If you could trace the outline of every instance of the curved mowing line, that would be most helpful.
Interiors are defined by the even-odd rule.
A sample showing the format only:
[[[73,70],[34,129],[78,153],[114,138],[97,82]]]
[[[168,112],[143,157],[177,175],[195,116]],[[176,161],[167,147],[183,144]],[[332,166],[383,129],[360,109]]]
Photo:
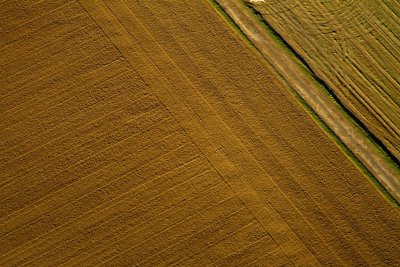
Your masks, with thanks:
[[[332,4],[333,0],[318,0],[320,1],[307,0],[299,2],[289,1],[281,1],[277,0],[269,1],[265,0],[263,1],[245,0],[246,4],[257,10],[261,15],[271,15],[289,12],[299,10],[306,15],[302,17],[305,23],[301,23],[301,27],[297,29],[303,34],[313,36],[324,34],[336,34],[337,30],[346,30],[353,35],[344,39],[351,39],[366,35],[374,31],[379,27],[386,22],[387,18],[383,18],[377,14],[382,13],[382,6],[376,3],[372,5],[375,8],[367,10],[372,13],[368,16],[363,12],[366,9],[364,2],[355,0],[343,1],[338,4]],[[358,28],[363,27],[367,30],[362,33],[353,30]],[[312,5],[314,6],[319,5],[324,10],[308,7]],[[379,18],[379,21],[371,21],[371,17]],[[372,6],[370,2],[368,6]]]

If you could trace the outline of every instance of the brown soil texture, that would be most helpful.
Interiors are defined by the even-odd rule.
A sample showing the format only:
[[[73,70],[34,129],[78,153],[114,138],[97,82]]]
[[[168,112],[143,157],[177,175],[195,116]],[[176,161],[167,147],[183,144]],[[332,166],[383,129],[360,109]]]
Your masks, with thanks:
[[[288,86],[255,50],[246,44],[209,2],[176,0],[154,1],[48,0],[2,0],[0,4],[0,81],[0,266],[212,266],[309,266],[314,265],[399,266],[400,214],[316,123],[291,94]]]

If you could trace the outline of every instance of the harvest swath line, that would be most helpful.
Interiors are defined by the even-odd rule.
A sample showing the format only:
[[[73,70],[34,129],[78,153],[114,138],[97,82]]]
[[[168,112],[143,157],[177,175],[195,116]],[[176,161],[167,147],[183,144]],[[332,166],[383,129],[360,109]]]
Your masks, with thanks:
[[[27,69],[27,65],[29,66],[38,65],[41,61],[42,56],[47,54],[47,57],[51,57],[51,52],[58,51],[56,54],[62,53],[63,45],[68,45],[75,42],[82,41],[82,35],[94,36],[96,32],[95,29],[95,24],[93,23],[92,25],[88,25],[78,29],[68,32],[65,36],[61,36],[52,41],[40,48],[36,48],[30,52],[33,54],[28,57],[22,53],[25,51],[20,51],[16,57],[14,54],[14,59],[8,62],[5,67],[12,69],[12,70],[20,68],[23,70]],[[26,64],[21,64],[22,61]],[[5,77],[0,80],[6,79]],[[14,70],[12,76],[15,73]]]
[[[63,2],[61,1],[43,1],[35,2],[29,1],[29,4],[24,6],[23,8],[26,13],[24,14],[25,18],[18,17],[14,16],[9,11],[6,16],[1,16],[1,19],[4,24],[5,28],[1,28],[0,30],[7,30],[11,29],[28,21],[36,19],[41,16],[45,13],[47,14],[50,13],[61,6],[62,5],[64,6],[65,4],[59,4]],[[37,11],[35,8],[39,8],[40,10],[40,7],[45,8],[45,12],[41,11],[33,15],[31,14]],[[54,6],[52,5],[49,8],[49,3],[50,4],[54,4],[56,2],[60,2],[56,5]],[[42,4],[42,6],[38,5]]]
[[[147,10],[146,13],[147,14],[148,14]],[[153,23],[152,25],[154,25]],[[164,31],[163,30],[163,32],[164,32]]]
[[[54,78],[54,75],[63,73],[62,72],[62,71],[75,66],[80,63],[87,61],[88,59],[95,58],[97,57],[102,58],[106,57],[107,53],[103,53],[107,50],[105,49],[101,49],[103,50],[98,51],[95,53],[85,56],[79,60],[67,65],[62,67],[61,69],[55,70],[55,72],[49,74],[41,78],[36,81],[32,81],[31,83],[25,84],[21,87],[23,88],[34,85],[39,81],[45,81],[50,78]],[[18,91],[12,91],[0,98],[1,101],[5,101],[4,98],[6,98],[12,95],[18,94],[20,92]],[[10,109],[5,109],[7,110],[1,110],[1,113],[3,113],[9,110]],[[101,54],[104,57],[100,57]],[[117,59],[119,58],[115,58],[113,60]],[[30,89],[33,90],[34,88]]]
[[[11,46],[16,45],[20,42],[24,41],[23,36],[20,37],[6,44],[0,51],[4,50],[10,47]],[[69,18],[71,21],[78,22],[81,20],[87,20],[88,18],[86,15],[85,17],[83,12],[82,14],[72,16]],[[29,35],[28,34],[29,38],[37,37],[41,34],[40,31],[42,29],[38,29],[37,32],[32,32],[34,33]],[[52,30],[56,29],[57,25],[53,25],[55,26],[50,26],[47,30],[51,31]],[[75,23],[78,24],[80,23]]]
[[[165,118],[160,121],[151,125],[148,126],[148,129],[142,129],[142,131],[137,133],[137,134],[141,134],[145,132],[149,129],[153,127],[158,127],[157,124],[157,123],[161,123],[169,119],[170,118]],[[21,193],[19,192],[15,192],[14,195],[12,194],[8,197],[11,198],[15,195]],[[65,171],[66,170],[61,170],[60,173],[53,175],[56,176],[61,173]],[[164,141],[161,139],[156,142],[156,145],[159,142]],[[10,191],[9,193],[5,193],[3,191],[2,195],[4,193],[4,195],[10,194]],[[98,171],[102,170],[101,168],[96,171]],[[165,136],[165,138],[169,137],[170,136]],[[33,205],[35,203],[33,203],[29,205]],[[103,151],[106,149],[108,148],[104,148]],[[82,159],[82,161],[84,160],[86,159]],[[100,153],[101,151],[97,152]],[[32,186],[32,185],[33,184],[29,185]],[[136,135],[132,136],[133,137]],[[76,163],[77,164],[80,162]],[[84,176],[83,178],[85,178]],[[36,201],[35,202],[36,204]]]
[[[83,126],[91,126],[93,127],[97,124],[93,124],[106,118],[109,116],[114,115],[120,115],[119,112],[125,110],[128,106],[132,106],[136,103],[140,103],[140,100],[143,100],[150,97],[150,95],[144,95],[137,101],[135,101],[127,105],[117,109],[112,112],[103,115],[91,121],[86,124],[82,125]],[[159,106],[157,106],[158,102],[154,102],[154,110],[150,110],[142,114],[138,115],[136,119],[139,119],[143,116],[147,115],[152,112],[158,110],[162,111],[162,108]],[[125,122],[118,126],[118,125],[114,127],[114,129],[120,127],[126,126],[129,122],[133,122],[135,119],[131,117],[131,119],[127,118]],[[56,141],[60,141],[57,139],[53,139],[43,144],[40,148],[36,148],[39,149],[46,146],[46,145],[51,144]],[[49,162],[54,159],[50,159],[50,160],[42,162],[41,165],[35,167],[33,168],[39,168],[47,165],[45,164]],[[23,175],[32,170],[33,169],[27,169],[24,173],[24,169],[22,169],[22,172],[18,174],[17,179],[19,175]],[[74,147],[73,147],[68,150],[64,150],[64,153],[59,156],[61,156],[70,150],[72,150],[81,146],[83,145],[79,145]],[[87,131],[88,129],[78,127],[74,130],[76,131],[78,130]],[[12,180],[8,180],[1,184],[3,185],[7,184]],[[29,153],[33,152],[37,149],[29,151]],[[71,136],[74,132],[70,133],[67,134]],[[18,159],[24,155],[22,155],[16,158],[17,159]],[[142,129],[142,131],[146,131],[146,129]],[[84,160],[86,158],[84,158],[80,160]],[[151,126],[150,124],[149,129]],[[59,138],[62,139],[63,137]],[[110,132],[112,131],[107,131]]]
[[[270,251],[271,247],[271,243],[276,244],[273,240],[273,238],[269,235],[265,236],[258,240],[248,245],[240,250],[233,253],[221,259],[213,264],[213,266],[245,266],[257,260],[257,255],[253,255],[251,254],[255,251],[259,251],[258,249],[262,248],[266,250]],[[245,257],[252,257],[255,259],[251,259],[247,263],[242,261],[241,262],[237,255],[242,255]],[[272,249],[275,250],[281,249],[277,247]],[[263,248],[262,245],[266,246],[268,247]],[[255,244],[258,247],[254,248]]]
[[[196,266],[200,265],[204,266],[209,265],[214,265],[215,261],[217,261],[221,258],[216,255],[222,247],[227,254],[235,252],[242,247],[253,243],[265,237],[269,237],[267,232],[259,223],[255,222],[247,226],[234,234],[230,235],[222,241],[213,244],[209,246],[195,255],[189,257],[185,260],[185,264],[189,266]],[[272,239],[269,239],[272,244]]]
[[[219,192],[213,192],[220,189],[219,187],[225,183],[221,182],[207,189],[201,194],[197,194],[189,198],[184,199],[179,203],[175,205],[184,207],[184,210],[188,208],[183,206],[187,203],[191,203],[191,201],[199,201],[204,198],[208,201],[214,197],[218,196],[217,201],[221,196],[223,197],[227,194],[227,197],[220,201],[203,209],[200,206],[195,209],[191,209],[192,214],[191,217],[202,213],[226,201],[232,197],[229,188],[225,186],[226,193],[220,195],[218,194],[209,194],[212,196],[205,196],[202,194],[209,192],[215,193]],[[139,227],[148,226],[151,221],[156,221],[162,219],[161,215],[165,214],[176,219],[175,214],[178,211],[173,211],[174,206],[167,209],[159,213],[154,215],[146,220],[135,226],[136,232]],[[86,250],[78,255],[85,254],[81,257],[88,258],[88,252],[95,253],[100,253],[97,251],[101,248],[95,247],[91,247],[90,250]],[[105,245],[109,247],[111,242],[117,241],[116,237],[115,235],[112,239],[103,244],[103,250]],[[210,171],[209,169],[198,174],[192,175],[191,179]],[[180,187],[185,182],[183,181],[175,185],[176,188]],[[126,237],[123,232],[118,235]],[[125,230],[126,234],[128,232],[126,228]],[[76,262],[76,258],[70,260],[73,260]]]
[[[195,179],[203,175],[209,171],[204,172],[196,175],[192,177],[186,181],[180,183],[171,188],[167,191],[161,193],[146,201],[139,204],[143,205],[154,202],[155,201],[164,194],[167,194],[168,192],[180,187],[182,184],[189,183],[191,179]],[[91,228],[91,232],[94,232],[97,228],[101,228],[102,226],[107,224],[108,222],[117,221],[125,214],[126,214],[131,210],[127,210],[124,214],[117,215],[116,217],[112,217]],[[26,263],[27,264],[46,255],[46,253],[50,253],[61,245],[64,245],[64,243],[57,243],[56,247],[54,249],[54,247],[50,250],[43,254],[37,256],[37,257]],[[134,192],[135,191],[139,188],[145,186],[145,184],[142,185],[137,187],[123,195],[120,197],[123,197]],[[166,210],[150,218],[150,219],[158,217],[161,214],[169,212]],[[138,227],[147,222],[140,222],[142,223],[136,225],[136,227]],[[72,240],[68,240],[65,242],[74,242],[74,239],[70,239]],[[107,239],[107,243],[111,242],[113,240]],[[124,237],[124,233],[120,233],[119,235]],[[137,206],[132,208],[137,209],[141,206]],[[114,206],[115,206],[122,203],[115,203]],[[115,231],[120,231],[119,228],[116,228]],[[115,201],[110,201],[109,204],[110,204]],[[113,208],[112,207],[112,206],[108,208],[109,209]],[[91,250],[93,246],[94,245],[91,245]],[[189,200],[193,198],[190,198],[186,200]],[[119,227],[123,229],[121,225]],[[106,211],[108,210],[104,210],[102,211]],[[139,219],[141,218],[137,218],[135,219]],[[93,217],[94,215],[90,216]],[[121,200],[118,201],[121,202]]]
[[[46,182],[49,182],[50,184],[47,186],[51,186],[51,185],[55,187],[54,190],[59,190],[63,187],[59,188],[61,186],[59,185],[51,183],[50,182],[53,181],[50,179],[48,179],[43,182],[39,183],[38,186],[39,186]],[[20,201],[25,204],[24,207],[27,204],[26,201],[30,202],[35,201],[35,202],[39,200],[32,197],[29,194],[25,196],[28,198],[24,201]],[[73,179],[72,178],[64,182],[65,183],[69,184],[70,183],[77,179],[80,179],[90,174],[90,172],[84,174],[83,177],[79,177],[79,176]],[[26,191],[33,190],[33,188],[28,188],[22,191],[22,192]],[[40,195],[44,193],[39,193],[39,198],[39,199],[45,197]],[[101,166],[104,167],[109,166],[110,163],[107,164],[109,165],[103,165]],[[76,166],[80,167],[81,163],[81,162]],[[21,193],[19,192],[16,194],[18,195]],[[171,135],[174,135],[174,133],[171,133]],[[65,171],[61,172],[63,173],[67,172]],[[21,204],[17,205],[20,206]],[[166,136],[169,137],[169,136],[170,135]],[[45,189],[48,190],[48,188]],[[7,201],[4,202],[7,203]],[[163,141],[162,139],[161,141]],[[11,196],[10,198],[12,198]],[[12,201],[11,203],[13,203]],[[21,206],[20,208],[22,208]]]
[[[99,103],[95,103],[94,105],[88,106],[74,113],[68,118],[62,118],[56,122],[64,123],[61,126],[64,126],[68,122],[73,121],[78,119],[75,117],[81,117],[89,111],[99,105]],[[109,86],[114,84],[109,84],[111,81],[112,83],[115,78],[119,77],[121,78],[126,76],[115,75],[116,76],[106,80],[107,81],[100,82],[94,85],[90,83],[88,86],[95,86],[95,85],[102,86]],[[79,129],[83,127],[83,126],[87,126],[91,123],[96,121],[101,118],[112,113],[113,112],[109,112],[87,122],[81,123],[84,125],[79,125],[74,129]],[[57,127],[60,128],[59,124],[54,127],[50,128],[37,134],[36,138],[40,140],[40,137],[48,135],[49,133]],[[8,150],[4,150],[8,152],[6,153],[11,153],[13,149],[18,149],[17,145],[16,145]],[[117,99],[121,98],[120,94],[115,96],[110,99],[114,101]],[[72,88],[78,84],[67,85],[66,89],[70,89],[72,85]],[[126,88],[123,86],[114,86],[118,90]],[[30,150],[23,152],[19,150],[20,155],[24,154],[30,151]],[[54,108],[53,104],[48,106],[50,107],[46,110],[50,110]],[[46,141],[46,143],[50,142],[56,138]],[[72,133],[68,133],[66,130],[67,134],[61,136],[66,136]],[[136,92],[133,96],[139,96]],[[21,122],[26,124],[25,120]],[[21,142],[23,146],[26,143]],[[125,99],[127,96],[125,94]],[[103,108],[105,106],[103,103]],[[96,108],[99,109],[99,107]],[[125,74],[120,74],[123,75]]]
[[[85,58],[87,51],[93,50],[93,43],[88,42],[82,44],[82,49],[81,53],[76,53],[72,56],[67,54],[69,53],[65,52],[64,51],[64,55],[69,58],[64,62],[55,58],[56,64],[52,64],[52,67],[48,69],[48,74],[43,77],[44,78],[52,77],[55,74],[60,73],[60,67],[68,66],[76,63],[78,58]],[[38,81],[30,81],[35,77],[30,77],[27,75],[23,75],[23,77],[27,77],[26,79],[24,78],[17,79],[18,83],[14,84],[13,80],[9,81],[3,81],[9,85],[8,87],[21,87],[30,86]],[[107,53],[111,46],[106,46],[101,50],[96,53]],[[101,37],[97,39],[102,40]],[[28,71],[28,69],[21,73]],[[7,78],[13,78],[11,76]],[[39,70],[40,72],[43,68]],[[103,40],[102,42],[106,43]],[[7,97],[8,95],[4,96]],[[4,88],[7,89],[9,88]]]
[[[246,229],[250,228],[256,224],[256,221],[252,221],[243,226],[241,226],[233,232],[231,232],[227,234],[221,239],[217,242],[213,243],[207,243],[207,245],[202,248],[196,252],[196,253],[186,257],[172,264],[171,266],[179,266],[182,262],[187,261],[200,254],[213,246],[215,246],[219,242],[223,242],[232,237],[236,235],[241,232],[245,231]],[[150,260],[151,261],[155,256],[154,256],[147,260],[146,261],[146,262]],[[179,244],[175,245],[173,246],[178,246]]]
[[[238,214],[245,211],[246,210],[243,206],[241,209],[235,210],[230,213],[225,214],[213,220],[215,221],[208,224],[206,224],[206,226],[200,229],[197,229],[197,232],[191,235],[187,236],[182,240],[178,241],[180,242],[175,245],[177,245],[181,242],[188,240],[198,234],[205,230],[212,228],[212,227],[220,224],[222,223],[218,220],[224,221],[222,220],[227,219],[228,220],[233,218]],[[127,248],[110,258],[105,261],[104,262],[106,262],[114,259],[121,254],[128,252],[128,251],[133,249],[142,243],[147,241],[148,240],[143,240],[142,242],[135,245],[135,247],[131,248]],[[172,226],[167,228],[162,232],[158,233],[155,237],[156,237],[166,232],[171,228],[178,227],[182,224],[186,222],[188,220],[183,220],[185,221],[180,222],[176,225],[172,225]],[[149,259],[151,259],[151,257],[150,257],[146,259],[146,260],[138,262],[139,267],[143,262],[144,262]],[[103,262],[101,262],[97,265],[101,265]],[[168,250],[169,247],[164,248]]]
[[[75,128],[77,130],[79,130],[85,126],[88,126],[99,120],[111,115],[112,113],[118,112],[131,105],[138,101],[136,99],[130,103],[118,109],[103,115],[92,120]],[[80,109],[70,114],[70,118],[62,118],[52,123],[61,123],[65,124],[65,122],[69,120],[74,116],[79,116],[80,114],[85,112],[99,103],[100,101],[85,106],[85,108]],[[64,135],[59,136],[55,139],[51,139],[42,145],[24,153],[23,153],[13,160],[14,160],[47,145],[52,142],[56,141],[62,138],[67,135],[71,135],[71,132]],[[123,73],[117,76],[98,83],[97,86],[103,86],[101,85],[107,86],[112,85],[113,81],[118,81],[118,78],[124,77]],[[22,120],[22,121],[4,129],[7,130],[11,130],[16,127],[20,126],[21,127],[25,127],[29,126],[26,121]],[[139,100],[147,98],[151,95],[145,94],[140,95],[137,93],[133,97],[139,97]],[[17,143],[16,145],[8,148],[5,152],[8,153],[17,148]],[[46,114],[46,111],[57,108],[59,106],[50,106],[43,114]],[[46,131],[41,131],[41,135],[46,135],[46,132],[52,130],[51,128]],[[116,86],[117,91],[125,88],[122,86]],[[76,97],[72,96],[64,101],[72,100]],[[42,115],[39,111],[36,115],[38,116]],[[116,98],[119,96],[113,96]]]
[[[58,36],[52,40],[47,44],[40,46],[33,41],[28,44],[30,45],[25,46],[23,49],[21,48],[16,51],[14,51],[14,57],[8,64],[25,57],[27,57],[26,52],[27,49],[33,53],[37,53],[44,48],[48,48],[50,46],[55,44],[69,35],[86,29],[92,29],[94,33],[96,29],[96,25],[94,22],[90,22],[92,23],[84,26],[78,26],[74,28],[72,28],[68,30],[63,34]],[[40,35],[36,36],[32,36],[29,38],[35,40],[35,38],[37,39],[41,36]],[[3,49],[6,50],[1,52],[4,52],[8,50],[12,50],[12,47],[8,49]],[[40,43],[40,39],[35,41]],[[7,58],[2,58],[2,60],[4,59],[5,60]],[[4,64],[1,60],[0,63]],[[13,45],[17,45],[19,44],[15,44]]]
[[[171,153],[176,152],[184,146],[181,146],[177,148],[170,151],[166,154],[152,159],[146,162],[142,163],[142,166],[136,169],[131,168],[124,171],[112,180],[109,181],[100,187],[96,188],[94,192],[99,191],[119,181],[124,181],[122,180],[130,175],[138,176],[138,173],[144,168],[160,158],[166,156]],[[161,179],[165,176],[169,175],[170,172],[177,171],[182,168],[185,168],[193,162],[199,159],[197,158],[195,153],[189,158],[190,160],[162,175],[149,180],[145,182],[145,184],[138,185],[137,187],[130,190],[135,190],[140,187],[157,181]],[[72,202],[62,204],[58,206],[53,205],[51,209],[56,209],[54,210],[42,211],[41,214],[46,215],[59,209],[65,208],[66,205],[73,205],[85,199],[89,194],[93,194],[93,192],[87,192],[82,194]],[[13,222],[13,224],[19,224],[19,227],[14,229],[6,228],[8,225],[3,223],[2,233],[2,237],[12,233],[19,228],[21,228],[24,223],[22,222]],[[46,199],[47,202],[49,202],[52,198],[58,200],[53,196],[60,193],[63,191],[58,191],[46,197],[51,199],[50,200]],[[23,219],[27,221],[27,217],[32,216],[25,213],[19,215]],[[49,206],[50,204],[42,201],[41,205],[36,205],[35,209],[45,205]],[[32,218],[30,223],[34,223],[36,221],[41,219],[39,218]],[[76,187],[73,183],[64,189],[71,189],[72,186]],[[83,182],[83,179],[76,182]],[[95,175],[98,173],[94,173],[91,175]],[[65,191],[63,195],[65,198]],[[3,233],[7,233],[6,235]]]
[[[59,70],[67,70],[74,66],[76,65],[74,64],[83,64],[81,63],[86,61],[82,61],[82,57],[81,60],[79,60],[73,64],[69,64],[65,66],[65,68]],[[97,56],[97,55],[99,51],[97,51],[84,57],[83,59],[88,59],[91,57]],[[21,88],[19,88],[20,90],[25,88],[27,86],[37,83],[38,81],[35,81],[35,83],[29,84],[29,83],[24,85],[25,87]],[[44,80],[44,81],[48,80],[48,77],[43,77],[47,79],[44,79],[42,78],[38,80],[40,81]],[[119,59],[117,58],[113,60],[113,62],[108,62],[107,63],[106,65],[113,63],[115,60]],[[12,92],[7,93],[9,94],[14,93],[19,93],[19,91],[14,91]],[[53,74],[59,74],[59,72],[57,72]],[[8,96],[6,95],[5,95],[3,96]],[[64,43],[65,45],[65,42]],[[93,69],[93,66],[92,67]]]
[[[127,197],[131,194],[136,193],[134,192],[142,187],[146,186],[146,183],[132,189],[125,193],[121,195],[116,199],[105,203],[103,205],[91,210],[87,213],[82,214],[77,218],[72,221],[66,223],[55,228],[43,235],[37,238],[42,238],[54,233],[62,229],[65,231],[64,227],[71,227],[75,226],[72,223],[76,221],[82,217],[88,217],[88,220],[93,217],[97,214],[104,212],[108,210],[112,210],[112,208],[118,206],[122,206],[123,201],[128,201]],[[197,174],[189,179],[178,184],[166,191],[154,196],[142,204],[150,203],[158,199],[156,198],[167,193],[172,190],[178,188],[183,184],[187,183],[192,179],[197,177],[208,171],[204,171],[203,173]],[[119,217],[112,217],[103,223],[108,221],[117,219]],[[107,206],[106,209],[100,209],[104,206]],[[21,249],[26,249],[26,247],[21,247]],[[33,240],[28,243],[34,242]],[[113,204],[113,202],[117,202]],[[98,225],[97,227],[102,225]],[[6,254],[12,253],[11,252]]]
[[[48,107],[42,111],[36,107],[37,110],[35,110],[35,103],[40,102],[40,98],[36,98],[29,100],[22,105],[12,108],[16,109],[11,112],[7,111],[7,113],[10,113],[9,116],[15,116],[19,112],[23,113],[29,110],[38,111],[35,114],[39,115],[47,111],[52,109],[56,106],[60,106],[62,104],[60,102],[64,96],[65,98],[66,92],[62,93],[61,89],[68,89],[70,93],[79,93],[79,91],[75,92],[72,90],[80,85],[84,85],[84,88],[87,88],[91,86],[102,86],[115,80],[125,77],[128,72],[125,71],[113,76],[104,75],[103,80],[99,80],[94,83],[89,83],[90,78],[91,80],[95,75],[105,74],[101,71],[109,71],[110,66],[114,66],[111,64],[109,65],[105,65],[98,69],[95,69],[86,74],[88,75],[83,82],[72,81],[68,84],[64,85],[64,87],[56,87],[54,92],[41,96],[49,99],[43,99],[41,104],[48,104]],[[26,123],[27,118],[21,118],[21,120],[9,125],[4,128],[4,130],[18,126],[19,124]],[[86,111],[90,108],[99,103],[94,104],[86,107],[71,115],[77,115]],[[72,94],[69,98],[67,95],[66,101],[70,101],[72,99],[77,97]],[[116,59],[112,63],[125,62],[120,59]],[[72,118],[64,118],[56,122],[63,122],[66,120]],[[13,118],[6,118],[4,123]],[[51,103],[45,103],[46,100]],[[115,65],[114,68],[119,68]],[[102,70],[103,67],[107,70]],[[28,105],[33,105],[31,106],[26,107]],[[120,89],[118,87],[114,89]],[[57,98],[53,100],[52,98]],[[79,77],[83,78],[82,76]]]
[[[74,62],[73,63],[63,64],[63,67],[55,70],[54,66],[49,68],[51,71],[53,68],[53,72],[48,74],[47,75],[36,80],[33,80],[32,77],[27,76],[20,80],[16,80],[13,85],[13,83],[8,84],[8,88],[12,88],[17,85],[21,87],[18,87],[19,91],[8,91],[7,93],[3,94],[0,100],[4,100],[4,98],[8,97],[11,95],[18,93],[24,89],[26,87],[31,86],[56,74],[57,74],[61,73],[64,69],[69,68],[74,65],[85,61],[85,59],[95,56],[100,53],[104,52],[104,47],[103,50],[92,53],[88,52],[91,54],[79,56],[79,53],[77,57],[81,59],[79,60],[74,60]],[[2,82],[6,82],[6,79],[7,79],[13,76],[10,76],[2,80]],[[85,42],[79,45],[84,45],[89,43],[90,42]],[[8,110],[5,110],[1,112],[4,112]],[[96,38],[100,39],[99,37]],[[85,50],[83,53],[86,52]]]
[[[155,233],[156,237],[163,233],[173,228],[179,228],[183,224],[198,217],[202,214],[208,213],[213,209],[217,207],[223,207],[224,203],[228,203],[231,201],[235,201],[239,204],[239,198],[235,195],[229,195],[223,199],[203,209],[198,208],[199,210],[196,209],[194,213],[187,217],[183,219],[178,217],[180,219],[171,224],[163,230]],[[121,233],[105,243],[102,247],[97,248],[89,253],[94,254],[101,254],[105,251],[105,247],[117,246],[118,243],[124,241],[130,237],[126,235],[128,231]],[[172,207],[156,215],[137,225],[130,234],[131,236],[139,231],[148,224],[153,221],[157,221],[161,215],[166,214],[171,211]],[[179,203],[183,206],[187,202],[200,199],[203,197],[200,193],[191,197]],[[214,190],[219,187],[225,183],[222,181],[205,190],[204,193]],[[149,241],[149,239],[144,239],[138,243],[134,243],[131,247],[126,249],[127,251],[144,243]],[[82,264],[84,261],[89,259],[91,255],[87,254],[81,259],[77,263],[74,259],[74,261],[77,265]],[[122,241],[117,239],[119,237],[123,237]],[[236,211],[231,211],[231,214],[238,212]],[[245,208],[241,208],[242,211]],[[228,214],[223,216],[229,216]],[[112,258],[114,258],[118,255],[116,255]],[[124,251],[118,252],[123,253]]]
[[[0,81],[6,83],[10,84],[10,87],[18,87],[12,84],[13,80],[24,81],[21,77],[25,77],[24,73],[35,72],[30,70],[35,70],[39,69],[41,64],[45,65],[49,62],[57,62],[60,66],[64,65],[68,65],[68,63],[76,60],[76,58],[82,58],[83,55],[80,55],[72,49],[68,51],[58,51],[58,53],[54,53],[50,56],[46,58],[41,62],[39,62],[30,66],[26,66],[26,67],[8,76]],[[81,43],[71,46],[71,48],[86,51],[91,50],[89,45],[93,45],[93,41],[98,41],[102,40],[101,36],[96,36],[91,39],[85,41]],[[27,81],[22,84],[17,85],[22,87],[31,85]],[[68,62],[63,62],[62,58],[63,58],[64,54],[67,58]],[[54,67],[59,68],[56,64]],[[48,75],[52,77],[52,74]]]
[[[169,265],[174,266],[187,260],[192,256],[194,256],[208,248],[210,246],[215,244],[214,242],[222,242],[226,239],[242,230],[247,227],[256,223],[253,217],[240,222],[238,225],[234,224],[234,231],[226,229],[226,222],[222,223],[218,221],[204,228],[199,230],[197,233],[190,236],[180,242],[176,244],[166,248],[158,253],[157,255],[162,255],[161,253],[165,251],[167,254],[178,255],[185,251],[180,249],[179,246],[183,243],[188,241],[191,243],[196,240],[195,244],[202,247],[196,251],[190,256],[183,256],[181,260],[178,261],[173,257],[167,261],[163,258],[163,262],[165,262]],[[241,212],[242,210],[237,211],[227,216],[227,219],[235,219],[235,216]],[[208,233],[208,237],[206,232],[211,230],[216,232],[215,236]],[[154,255],[145,261],[145,263],[154,259]],[[175,250],[175,254],[169,252],[170,249]],[[248,214],[243,214],[240,218],[242,221],[244,216]],[[201,235],[207,236],[202,240]],[[217,241],[211,239],[213,238],[218,238]],[[140,266],[141,262],[137,265]],[[212,240],[210,243],[210,239]],[[246,210],[245,208],[242,209]]]
[[[59,193],[61,193],[60,191]]]
[[[16,30],[22,28],[30,23],[37,21],[41,18],[43,18],[47,17],[48,14],[57,13],[55,12],[61,11],[62,8],[74,6],[72,2],[66,4],[47,13],[40,15],[40,16],[33,19],[24,23],[20,24],[19,25],[4,32],[3,34],[6,34],[12,30]],[[85,14],[82,11],[81,13],[75,14],[76,15],[68,18],[71,18],[78,17]],[[41,28],[37,29],[37,32],[34,31],[29,34],[35,33],[38,34],[40,29]],[[6,49],[9,44],[10,43],[6,43],[5,47]],[[11,33],[9,34],[15,35],[15,33]],[[44,25],[47,26],[49,25]],[[3,39],[6,40],[8,39]],[[33,36],[32,34],[31,36]],[[31,29],[30,30],[31,32]]]
[[[125,127],[132,123],[136,120],[140,120],[144,118],[143,117],[151,115],[158,112],[165,112],[159,105],[159,103],[155,102],[151,103],[146,107],[142,107],[143,109],[141,114],[131,114],[130,111],[133,107],[139,107],[134,105],[136,103],[150,99],[151,99],[151,95],[143,95],[139,101],[134,101],[127,106],[121,108],[113,113],[106,114],[86,124],[87,127],[82,129],[76,128],[82,131],[94,130],[90,128],[95,128],[102,119],[106,119],[115,118],[114,123],[109,127],[107,132],[103,133],[101,137],[102,137],[119,127]],[[43,147],[50,145],[62,137],[57,139],[53,139],[45,143],[44,145],[30,151],[22,155],[17,157],[9,163],[13,163],[14,160],[18,160],[22,157],[30,154]],[[75,149],[80,146],[82,147],[84,146],[80,144],[76,144],[79,141],[75,141],[75,146],[73,144],[69,144],[69,148],[63,151],[64,154],[69,151]],[[77,133],[73,132],[68,135],[76,136],[80,131],[77,131]],[[41,162],[44,164],[47,162]]]

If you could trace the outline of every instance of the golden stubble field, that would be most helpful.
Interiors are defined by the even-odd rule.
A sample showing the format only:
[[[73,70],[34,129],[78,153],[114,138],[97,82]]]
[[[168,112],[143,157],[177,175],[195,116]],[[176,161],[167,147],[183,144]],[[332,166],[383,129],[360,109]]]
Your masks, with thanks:
[[[28,1],[0,1],[1,30],[0,41],[1,64],[0,101],[0,266],[7,266],[116,266],[127,265],[150,266],[166,265],[191,266],[372,265],[399,265],[400,215],[390,204],[301,107],[272,68],[241,39],[208,1],[140,1],[60,0]]]
[[[394,0],[383,1],[375,0],[361,1],[353,0],[305,1],[245,0],[261,13],[264,19],[291,45],[312,68],[319,77],[327,83],[340,100],[383,144],[396,158],[400,160],[400,77],[399,73],[400,65],[400,44],[399,39],[400,33],[399,2]]]

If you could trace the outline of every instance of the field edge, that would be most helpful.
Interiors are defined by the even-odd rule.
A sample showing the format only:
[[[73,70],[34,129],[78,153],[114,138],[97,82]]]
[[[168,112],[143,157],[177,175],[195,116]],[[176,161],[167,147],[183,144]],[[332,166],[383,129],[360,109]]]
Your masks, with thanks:
[[[264,19],[258,15],[256,10],[241,0],[239,0],[251,15],[255,17],[266,33],[292,60],[296,65],[300,71],[311,79],[320,92],[327,96],[331,100],[332,104],[339,108],[342,116],[343,114],[349,123],[366,139],[373,145],[374,153],[387,163],[391,167],[393,171],[398,173],[400,168],[398,161],[390,152],[350,111],[346,108],[323,80],[318,77],[306,61],[298,55],[298,54]],[[257,46],[251,39],[242,29],[238,23],[217,0],[207,0],[226,21],[237,34],[264,59],[263,62],[271,66],[290,89],[290,92],[307,113],[328,136],[353,163],[359,169],[367,176],[369,180],[380,193],[395,207],[400,210],[400,196],[396,197],[396,194],[391,192],[391,190],[384,185],[362,161],[359,157],[357,157],[349,147],[319,115],[311,106],[287,81],[263,54]]]

